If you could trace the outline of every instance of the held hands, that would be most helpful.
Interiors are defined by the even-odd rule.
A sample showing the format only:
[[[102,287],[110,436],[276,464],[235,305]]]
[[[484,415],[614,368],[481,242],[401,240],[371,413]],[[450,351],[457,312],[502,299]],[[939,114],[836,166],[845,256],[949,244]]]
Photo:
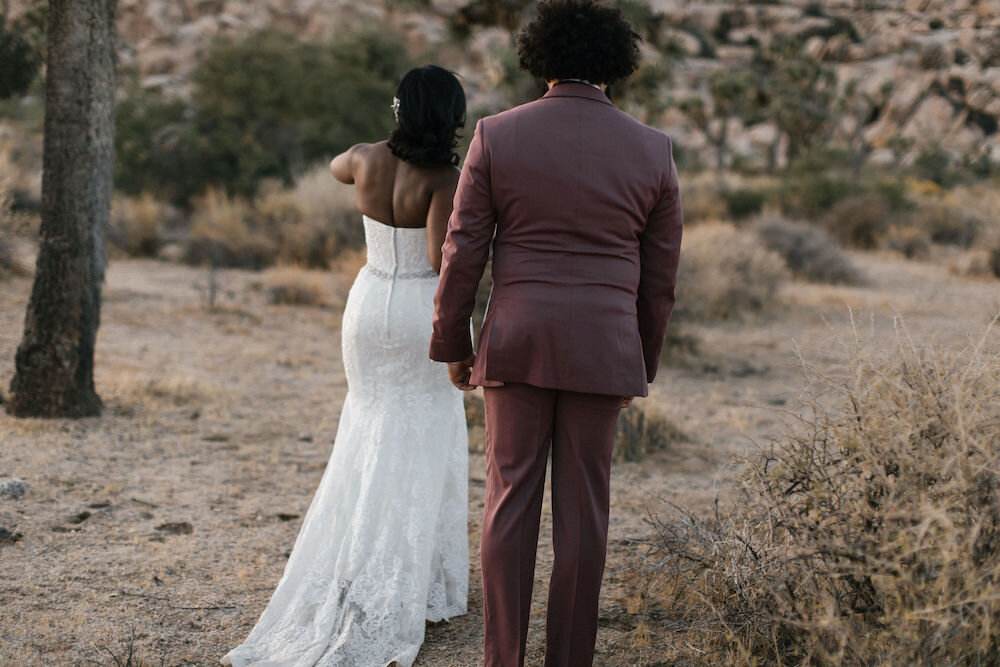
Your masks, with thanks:
[[[627,396],[622,398],[621,404],[620,406],[622,410],[630,406],[634,398],[633,396]]]
[[[463,391],[470,391],[476,388],[469,383],[471,376],[471,371],[476,358],[474,353],[466,359],[458,362],[448,362],[447,366],[449,378],[454,386]]]

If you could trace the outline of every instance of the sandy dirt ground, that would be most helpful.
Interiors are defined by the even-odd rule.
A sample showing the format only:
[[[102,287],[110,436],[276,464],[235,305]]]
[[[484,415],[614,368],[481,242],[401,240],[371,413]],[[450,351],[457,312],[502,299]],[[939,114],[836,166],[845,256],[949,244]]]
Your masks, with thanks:
[[[132,650],[148,665],[211,665],[245,637],[269,598],[330,452],[346,385],[340,355],[339,326],[350,275],[323,273],[331,304],[323,307],[269,306],[259,273],[222,272],[217,309],[206,308],[206,271],[152,261],[122,260],[110,265],[98,344],[96,382],[107,408],[102,418],[73,421],[16,420],[0,415],[0,478],[22,477],[32,488],[22,499],[0,497],[0,527],[19,537],[0,538],[0,665],[115,664]],[[725,496],[737,474],[733,459],[774,437],[804,387],[800,356],[821,369],[834,369],[842,348],[853,340],[851,315],[865,335],[892,346],[898,317],[917,341],[958,348],[981,336],[1000,307],[1000,283],[972,281],[949,275],[944,262],[916,263],[885,255],[853,255],[870,281],[865,287],[836,287],[791,283],[770,315],[751,321],[690,330],[700,342],[700,353],[665,367],[643,405],[675,423],[689,439],[639,461],[616,464],[613,472],[610,544],[595,665],[666,665],[658,656],[655,627],[650,646],[634,648],[627,582],[634,542],[651,538],[647,516],[665,511],[665,501],[707,512],[717,494]],[[474,453],[470,467],[471,611],[465,616],[429,628],[417,665],[479,665],[482,613],[478,548],[484,488],[484,458]],[[8,387],[30,288],[28,279],[0,283],[0,387]],[[543,664],[546,584],[551,565],[549,506],[546,499],[527,663]],[[994,331],[988,345],[1000,348]]]

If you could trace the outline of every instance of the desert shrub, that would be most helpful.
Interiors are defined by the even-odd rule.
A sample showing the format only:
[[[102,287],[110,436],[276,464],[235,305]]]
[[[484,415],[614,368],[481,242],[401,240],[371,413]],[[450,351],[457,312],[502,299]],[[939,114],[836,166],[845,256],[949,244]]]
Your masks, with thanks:
[[[698,355],[700,351],[700,340],[691,327],[676,319],[672,319],[667,329],[664,344],[661,350],[661,363],[668,364],[674,364],[681,360],[689,359]]]
[[[983,224],[979,218],[963,211],[961,207],[941,202],[924,202],[916,209],[905,216],[907,223],[911,226],[921,229],[933,243],[957,246],[967,248],[971,246]]]
[[[950,272],[961,276],[977,278],[987,278],[1000,277],[1000,272],[995,272],[993,267],[1000,268],[1000,254],[995,255],[983,248],[975,248],[965,252],[950,264],[949,268]]]
[[[329,301],[327,295],[328,289],[326,275],[319,272],[304,270],[297,267],[282,267],[267,271],[263,278],[265,293],[270,303],[276,305],[309,306],[321,306],[328,305]]]
[[[766,247],[781,256],[794,275],[810,281],[837,284],[858,284],[862,282],[860,273],[840,247],[839,243],[820,227],[806,223],[790,221],[778,216],[765,216],[754,223],[754,229]]]
[[[681,197],[683,204],[684,223],[689,224],[711,221],[725,220],[728,215],[728,210],[725,200],[721,194],[721,188],[716,179],[696,176],[681,180]]]
[[[822,217],[842,201],[850,197],[858,191],[857,186],[851,181],[822,173],[805,172],[803,175],[790,179],[786,186],[782,208],[784,214],[790,217],[813,220]]]
[[[634,403],[622,412],[617,422],[613,455],[615,461],[637,461],[654,452],[664,450],[673,444],[687,440],[686,436],[671,422],[659,415],[648,411]]]
[[[243,200],[230,198],[218,190],[210,190],[195,201],[186,260],[191,263],[258,270],[273,263],[276,253],[273,242],[263,234],[248,227],[249,207]]]
[[[931,245],[931,237],[925,230],[918,227],[892,224],[886,231],[882,239],[881,243],[884,248],[898,252],[908,259],[924,259],[930,255]]]
[[[993,225],[987,228],[977,236],[976,249],[983,258],[986,271],[983,272],[987,274],[992,274],[993,277],[1000,278],[1000,220],[995,220]]]
[[[315,268],[327,268],[332,260],[342,252],[361,248],[364,244],[364,231],[360,213],[356,210],[354,188],[335,181],[324,164],[307,172],[297,180],[293,188],[285,189],[276,180],[262,184],[249,215],[254,229],[270,240],[276,249],[277,262]]]
[[[6,136],[0,138],[0,185],[9,197],[9,204],[12,209],[20,211],[39,211],[41,203],[42,149],[42,138],[29,132],[13,131]]]
[[[0,281],[15,276],[21,276],[26,274],[26,269],[18,259],[15,245],[11,238],[0,233]]]
[[[877,195],[883,198],[890,211],[895,212],[904,211],[912,209],[914,205],[908,195],[906,183],[902,179],[894,178],[884,178],[876,180],[870,184],[869,191],[873,194]]]
[[[931,145],[920,150],[913,164],[913,171],[919,177],[943,186],[951,185],[953,180],[953,161],[951,155],[939,145]]]
[[[736,190],[728,191],[723,194],[729,216],[734,220],[741,220],[758,214],[762,211],[766,198],[765,193],[755,190],[741,188]]]
[[[147,190],[182,205],[210,184],[243,196],[253,195],[260,180],[275,177],[288,185],[305,166],[340,151],[354,143],[385,138],[394,123],[388,106],[399,76],[408,68],[401,38],[384,30],[377,32],[342,31],[337,39],[328,43],[309,42],[272,30],[259,31],[236,41],[222,40],[213,45],[191,73],[192,89],[190,103],[133,88],[121,100],[116,111],[117,185],[132,195]]]
[[[19,259],[14,237],[23,230],[27,223],[25,216],[13,210],[12,205],[12,197],[0,182],[0,281],[11,277],[29,275],[30,271]]]
[[[847,246],[865,249],[872,249],[878,247],[879,241],[888,228],[890,220],[890,210],[884,198],[875,194],[864,194],[845,199],[833,206],[821,220],[824,227],[840,241]]]
[[[783,258],[766,247],[755,233],[739,230],[728,224],[706,224],[693,227],[685,235],[676,294],[675,317],[676,322],[708,321],[736,319],[767,309],[777,299],[777,292],[789,275]]]
[[[295,183],[292,193],[302,210],[305,223],[313,229],[322,230],[322,237],[331,257],[347,250],[354,250],[364,247],[364,229],[361,219],[361,214],[357,211],[354,188],[340,183],[333,179],[326,164],[322,164],[302,175]]]
[[[177,221],[177,212],[170,206],[158,200],[148,192],[138,197],[115,196],[112,202],[109,235],[110,242],[130,256],[155,256],[164,240],[164,229]]]
[[[842,378],[815,379],[811,409],[763,452],[746,463],[735,502],[707,518],[678,509],[657,523],[658,535],[636,570],[650,618],[664,619],[664,632],[651,631],[672,663],[823,665],[993,665],[1000,649],[996,628],[1000,618],[1000,387],[1000,359],[973,348],[954,354],[921,348],[904,339],[891,354],[871,353],[862,346],[848,353]]]

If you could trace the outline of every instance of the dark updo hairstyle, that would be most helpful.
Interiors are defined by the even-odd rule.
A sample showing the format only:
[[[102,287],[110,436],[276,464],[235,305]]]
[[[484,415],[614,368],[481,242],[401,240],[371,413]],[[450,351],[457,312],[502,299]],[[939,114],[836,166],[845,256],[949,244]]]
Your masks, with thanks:
[[[466,103],[463,88],[454,74],[438,66],[431,65],[409,70],[398,83],[394,102],[398,126],[390,135],[388,146],[394,155],[407,162],[419,167],[450,164],[457,166],[459,159],[453,149],[458,145],[457,131],[465,125]]]
[[[563,79],[580,79],[596,84],[611,84],[625,78],[637,69],[639,62],[638,36],[617,7],[604,6],[593,0],[544,0],[538,4],[536,17],[521,29],[518,39],[518,52],[520,68],[544,81]]]

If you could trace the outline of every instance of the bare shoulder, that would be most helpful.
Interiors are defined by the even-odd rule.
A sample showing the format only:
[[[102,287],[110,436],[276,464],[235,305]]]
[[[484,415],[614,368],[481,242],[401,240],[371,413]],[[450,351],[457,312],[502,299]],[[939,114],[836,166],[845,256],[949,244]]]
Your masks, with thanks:
[[[434,190],[454,190],[457,186],[461,172],[457,166],[451,165],[442,165],[431,170],[430,178],[431,184]]]

